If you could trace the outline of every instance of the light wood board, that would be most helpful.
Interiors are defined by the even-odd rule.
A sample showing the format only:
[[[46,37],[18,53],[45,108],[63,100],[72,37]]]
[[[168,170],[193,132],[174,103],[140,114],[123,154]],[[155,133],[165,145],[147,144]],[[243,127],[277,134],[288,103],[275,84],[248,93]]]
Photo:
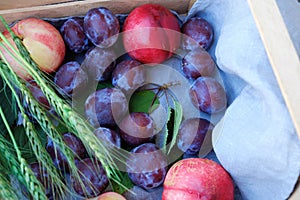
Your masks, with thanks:
[[[288,32],[288,31],[275,0],[248,0],[249,5],[259,31],[275,75],[288,109],[297,132],[300,138],[300,65],[299,57]]]

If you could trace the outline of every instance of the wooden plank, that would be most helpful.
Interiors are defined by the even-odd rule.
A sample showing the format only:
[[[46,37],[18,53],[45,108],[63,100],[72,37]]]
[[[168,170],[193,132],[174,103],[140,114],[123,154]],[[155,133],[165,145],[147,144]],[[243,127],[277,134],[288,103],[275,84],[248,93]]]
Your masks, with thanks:
[[[198,0],[190,0],[189,2],[188,11],[189,11],[196,2]]]
[[[3,0],[1,1],[0,2],[0,10],[12,9],[17,8],[31,7],[34,6],[45,5],[50,4],[64,2],[61,0]],[[64,0],[66,1],[68,0]]]
[[[300,178],[298,181],[298,184],[297,184],[293,193],[288,200],[299,200],[300,198]]]
[[[134,8],[140,5],[147,3],[157,3],[162,5],[168,8],[176,11],[180,14],[188,12],[189,2],[191,1],[183,0],[163,0],[165,1],[157,0],[147,0],[149,1],[141,0],[130,0],[132,1],[124,0],[87,0],[85,1],[75,1],[57,4],[41,6],[37,6],[22,8],[11,9],[5,10],[0,10],[0,14],[9,24],[17,20],[22,19],[27,17],[50,18],[72,16],[79,15],[83,15],[90,9],[96,7],[102,6],[106,7],[110,9],[115,13],[128,13]],[[0,31],[4,30],[3,24],[0,24]]]
[[[284,99],[299,137],[300,139],[300,92],[299,88],[300,84],[300,64],[299,57],[294,46],[275,0],[248,0],[251,11],[254,18],[267,53],[275,75],[282,93]]]

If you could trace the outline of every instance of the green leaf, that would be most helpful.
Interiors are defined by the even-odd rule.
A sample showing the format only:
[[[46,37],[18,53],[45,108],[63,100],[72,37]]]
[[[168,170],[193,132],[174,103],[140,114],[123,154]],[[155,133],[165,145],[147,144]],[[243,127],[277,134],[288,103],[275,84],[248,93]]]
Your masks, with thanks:
[[[174,101],[174,120],[173,133],[172,140],[170,146],[168,150],[168,155],[175,144],[177,139],[177,137],[179,130],[182,119],[183,113],[182,107],[180,103],[176,101]]]
[[[14,103],[14,99],[12,96],[10,89],[7,86],[6,88],[4,82],[0,77],[0,105],[2,109],[7,121],[9,125],[12,125],[15,121],[17,119],[17,115],[16,106]],[[6,131],[5,125],[4,124],[1,118],[0,119],[0,130],[2,131]]]
[[[26,137],[25,128],[24,130],[23,126],[17,126],[12,129],[12,130],[14,137],[24,159],[26,159],[28,163],[30,163],[36,161],[36,158],[32,150],[27,136]]]
[[[111,183],[112,190],[117,193],[122,194],[128,190],[132,188],[133,188],[134,185],[130,179],[127,173],[125,172],[120,172],[120,181],[118,182],[116,182],[112,180]]]
[[[17,126],[12,128],[12,133],[13,131],[14,138],[22,154],[22,155],[27,162],[30,163],[37,161],[37,159],[31,147],[31,145],[27,136],[25,132],[25,130],[23,126]],[[46,134],[39,125],[35,127],[36,130],[39,134],[39,138],[40,138],[43,145],[46,146],[47,138]]]
[[[129,103],[129,108],[130,112],[141,112],[150,113],[154,111],[159,105],[160,103],[156,95],[153,91],[146,90],[142,90],[144,91],[135,92],[132,96]]]
[[[169,127],[170,123],[174,124],[171,121],[172,108],[169,106],[168,105],[167,111],[167,115],[166,122],[165,126],[164,126],[162,131],[156,135],[156,145],[161,149],[162,149],[163,152],[166,153],[166,148],[169,136],[169,130],[168,125]],[[172,131],[171,129],[170,131]]]
[[[62,134],[68,132],[69,132],[68,126],[67,128],[66,125],[65,126],[62,122],[58,122],[60,123],[56,126],[56,130],[60,133]]]
[[[104,82],[100,82],[97,86],[96,90],[98,90],[106,88],[113,88],[114,86],[108,81]]]

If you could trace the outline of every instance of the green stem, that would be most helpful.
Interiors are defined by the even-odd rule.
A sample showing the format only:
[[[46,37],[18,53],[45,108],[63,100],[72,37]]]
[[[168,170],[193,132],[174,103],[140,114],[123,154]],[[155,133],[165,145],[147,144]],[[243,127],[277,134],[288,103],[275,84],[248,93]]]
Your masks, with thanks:
[[[27,51],[26,49],[22,49],[23,47],[17,51],[4,36],[4,35],[0,33],[0,36],[8,47],[12,49],[11,50],[7,48],[2,43],[2,47],[8,50],[8,54],[9,54],[25,69],[40,87],[42,91],[45,95],[47,99],[64,122],[64,123],[68,124],[70,129],[78,138],[82,140],[85,145],[90,153],[99,159],[103,166],[109,178],[119,179],[117,171],[114,169],[117,167],[113,159],[118,159],[119,150],[114,152],[108,150],[103,142],[98,140],[96,136],[92,133],[92,128],[87,124],[85,119],[73,110],[71,106],[69,105],[57,95],[53,89],[47,83],[46,77],[38,70],[27,61],[22,54],[22,51]],[[11,73],[15,75],[15,73],[6,60],[6,63]],[[5,23],[4,19],[0,15],[0,19]],[[12,38],[18,40],[18,38]],[[12,36],[14,34],[11,32]]]
[[[10,200],[14,200],[18,199],[18,198],[13,189],[9,181],[5,176],[5,175],[0,173],[0,199]]]
[[[14,137],[12,132],[7,121],[2,109],[2,107],[0,107],[0,115],[3,121],[4,125],[5,125],[7,130],[9,134],[15,149],[19,160],[20,159],[23,157],[21,155],[21,151],[19,149]]]
[[[32,96],[26,87],[20,87],[24,83],[20,83],[19,77],[13,76],[10,72],[5,72],[5,67],[1,67],[0,73],[4,81],[6,81],[7,86],[10,88],[22,115],[24,121],[23,125],[25,129],[25,132],[30,142],[32,148],[35,154],[38,159],[46,169],[52,182],[56,185],[58,190],[56,192],[62,197],[65,191],[66,193],[68,190],[64,183],[60,179],[61,175],[57,171],[52,161],[50,155],[46,151],[39,138],[38,139],[38,134],[34,128],[34,125],[30,121],[27,115],[18,95],[15,90],[10,81],[18,82],[23,96],[26,96],[27,99],[31,99],[28,105],[38,105],[38,102],[32,102],[36,101]],[[54,127],[50,128],[52,130],[47,130],[40,124],[49,137],[52,139],[55,144],[59,142],[59,147],[66,156],[68,162],[74,171],[75,169],[74,158],[71,153],[71,150],[67,148],[63,141],[62,136],[56,131]],[[46,115],[40,114],[43,112],[39,112],[41,113],[37,115],[42,115],[46,118],[42,121],[50,121]],[[48,127],[53,124],[48,123]],[[9,81],[7,77],[10,77]],[[42,109],[39,106],[38,109]]]
[[[37,199],[45,199],[47,198],[44,192],[44,188],[34,175],[32,171],[28,166],[28,165],[26,161],[22,156],[17,144],[15,140],[12,132],[9,126],[5,116],[3,112],[2,107],[0,107],[0,115],[4,123],[13,143],[17,156],[18,160],[20,164],[21,173],[24,173],[24,177],[27,188],[29,188],[29,191],[32,195],[34,197]]]

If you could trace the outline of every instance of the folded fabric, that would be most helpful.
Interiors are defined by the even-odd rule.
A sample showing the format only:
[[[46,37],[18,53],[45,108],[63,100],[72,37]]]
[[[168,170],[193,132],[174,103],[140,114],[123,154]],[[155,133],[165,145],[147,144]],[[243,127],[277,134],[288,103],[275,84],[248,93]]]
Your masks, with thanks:
[[[197,15],[203,17],[213,25],[215,36],[214,46],[209,50],[215,59],[218,66],[223,72],[223,81],[228,94],[229,106],[222,120],[216,127],[213,133],[213,140],[214,150],[220,162],[231,175],[239,188],[244,199],[277,200],[287,199],[292,192],[300,172],[300,141],[296,133],[273,73],[247,2],[243,0],[230,1],[226,0],[198,0],[190,11],[189,17]],[[281,9],[293,13],[293,17],[299,16],[293,20],[300,19],[300,4],[295,0],[285,4],[280,1]],[[300,23],[294,24],[289,21],[293,37],[295,43],[300,44],[300,37],[296,37],[300,32]],[[285,15],[286,22],[292,18]],[[288,71],[288,63],[284,66]]]

